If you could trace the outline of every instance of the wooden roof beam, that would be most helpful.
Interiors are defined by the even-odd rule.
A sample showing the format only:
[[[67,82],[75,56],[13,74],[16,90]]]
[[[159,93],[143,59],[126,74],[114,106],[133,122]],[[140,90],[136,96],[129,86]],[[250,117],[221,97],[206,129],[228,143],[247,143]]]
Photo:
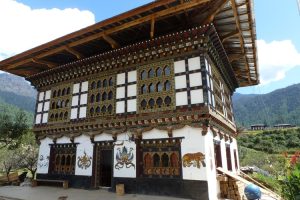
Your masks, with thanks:
[[[138,19],[124,23],[119,26],[114,27],[105,31],[97,33],[87,37],[78,40],[70,43],[69,42],[68,46],[71,47],[77,46],[91,41],[96,39],[103,38],[104,35],[108,36],[108,35],[119,31],[125,29],[135,26],[142,23],[148,22],[153,18],[157,19],[189,9],[207,2],[212,1],[210,0],[191,0],[193,1],[188,1],[170,8],[156,12],[154,13]],[[50,50],[44,53],[39,54],[36,58],[42,58],[59,52],[65,50],[65,46],[60,46],[60,47]],[[6,68],[4,68],[4,70],[8,70],[25,63],[27,63],[31,61],[31,59],[29,58],[16,63],[10,65]],[[171,1],[175,1],[173,0],[168,0]]]
[[[245,54],[245,48],[243,39],[241,26],[240,23],[239,15],[237,10],[237,6],[236,5],[235,0],[230,0],[231,2],[232,7],[234,16],[235,17],[236,27],[237,25],[237,29],[239,32],[240,47],[241,46],[242,53],[244,56],[246,62],[246,66],[248,71],[248,78],[249,84],[251,80],[250,79],[250,69],[247,56]]]
[[[38,64],[47,65],[49,69],[56,67],[54,66],[58,65],[52,62],[41,60],[36,58],[32,58],[31,61]]]
[[[244,57],[244,55],[240,54],[231,54],[233,55],[229,55],[228,58],[230,62],[232,62],[240,59]]]
[[[154,37],[155,21],[155,18],[152,18],[151,21],[151,25],[150,34],[150,38],[153,39]]]
[[[75,56],[76,56],[77,59],[82,59],[84,56],[82,54],[68,46],[67,44],[65,47],[66,52],[67,51]]]
[[[107,35],[103,35],[102,37],[105,41],[109,43],[113,49],[121,47],[120,46],[118,42],[117,42],[109,36]]]
[[[222,44],[223,43],[227,40],[233,37],[234,37],[238,36],[239,32],[240,31],[237,30],[233,31],[223,36],[222,40]]]
[[[209,13],[207,17],[201,24],[207,24],[212,23],[215,17],[223,8],[228,1],[229,0],[221,0],[219,1],[208,11]]]

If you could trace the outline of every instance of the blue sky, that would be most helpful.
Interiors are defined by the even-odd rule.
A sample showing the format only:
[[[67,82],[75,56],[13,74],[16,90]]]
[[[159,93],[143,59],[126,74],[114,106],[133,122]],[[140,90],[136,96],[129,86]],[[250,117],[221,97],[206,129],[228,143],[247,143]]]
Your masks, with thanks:
[[[10,24],[10,28],[14,21],[14,17],[16,22],[21,24],[20,19],[24,18],[27,19],[21,26],[25,23],[32,23],[32,32],[23,29],[28,38],[20,38],[20,42],[13,40],[18,44],[14,49],[8,39],[10,35],[0,35],[0,56],[0,60],[21,52],[31,47],[50,40],[72,31],[105,19],[152,1],[149,0],[112,0],[108,1],[96,0],[17,0],[13,5],[12,0],[0,0],[0,18],[5,18]],[[265,93],[300,82],[300,17],[297,5],[297,0],[254,0],[258,49],[259,55],[260,71],[262,83],[258,86],[242,88],[238,89],[237,92],[244,93]],[[18,12],[12,17],[6,16],[5,11],[11,16],[13,11]],[[45,30],[43,23],[52,30]],[[4,6],[9,7],[13,10],[9,12]],[[13,32],[17,32],[21,29],[16,29],[16,31],[12,30],[9,34]],[[51,21],[55,16],[59,19]],[[3,27],[2,23],[0,19],[0,26]],[[20,18],[15,17],[18,13]],[[66,22],[70,27],[65,26]],[[5,41],[8,46],[5,48]],[[68,8],[74,8],[67,11]],[[35,38],[34,42],[31,38]]]

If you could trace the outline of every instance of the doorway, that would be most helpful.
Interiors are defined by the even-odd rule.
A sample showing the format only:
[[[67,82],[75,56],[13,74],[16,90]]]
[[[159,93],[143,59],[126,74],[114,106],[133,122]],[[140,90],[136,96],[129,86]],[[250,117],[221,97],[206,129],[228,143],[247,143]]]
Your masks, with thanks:
[[[102,187],[111,187],[112,173],[112,164],[113,166],[112,159],[112,150],[100,150],[100,164],[99,181],[99,186]]]

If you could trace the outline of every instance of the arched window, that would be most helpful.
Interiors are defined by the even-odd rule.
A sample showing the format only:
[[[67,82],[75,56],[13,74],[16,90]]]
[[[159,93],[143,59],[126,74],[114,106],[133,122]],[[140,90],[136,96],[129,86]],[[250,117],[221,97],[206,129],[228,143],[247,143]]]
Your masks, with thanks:
[[[55,119],[57,122],[58,118],[58,113],[56,113],[55,115]]]
[[[69,107],[69,100],[67,99],[65,103],[65,107]]]
[[[101,83],[100,79],[97,83],[97,88],[100,88],[101,87]]]
[[[96,109],[96,113],[100,113],[100,108],[99,105]]]
[[[144,69],[141,74],[141,80],[145,80],[147,77],[147,73]]]
[[[148,103],[149,103],[149,105],[152,109],[154,107],[155,103],[154,99],[151,98]]]
[[[113,79],[111,77],[109,80],[109,86],[113,86]]]
[[[55,105],[56,105],[54,101],[51,106],[52,109],[55,109]]]
[[[59,116],[59,119],[62,120],[63,118],[63,113],[61,112]]]
[[[55,164],[58,165],[60,164],[60,155],[57,155],[55,159]]]
[[[168,95],[164,100],[165,103],[168,107],[171,103],[171,99]]]
[[[70,94],[70,87],[68,87],[67,90],[67,94]]]
[[[91,89],[95,89],[96,87],[96,82],[94,80],[91,84]]]
[[[142,108],[145,109],[147,105],[147,104],[146,100],[142,100],[141,105]]]
[[[170,157],[170,161],[171,167],[178,167],[179,162],[178,157],[175,153],[172,153]]]
[[[60,95],[61,97],[61,90],[59,89],[57,93],[58,98]]]
[[[164,69],[164,72],[165,76],[169,76],[171,72],[170,68],[167,64]]]
[[[94,103],[95,99],[95,98],[94,94],[90,96],[90,103]]]
[[[66,161],[66,165],[69,165],[67,166],[71,165],[71,157],[72,156],[68,155]]]
[[[63,97],[66,93],[65,87],[62,91],[62,95]]]
[[[92,108],[94,107],[90,108],[90,115],[93,116],[94,114],[94,108]]]
[[[159,81],[156,86],[156,90],[157,92],[161,92],[163,89],[163,87],[161,83]]]
[[[111,100],[113,98],[113,94],[111,90],[108,94],[108,100]]]
[[[58,100],[56,104],[56,108],[61,108],[61,100]]]
[[[105,101],[107,98],[107,93],[105,91],[102,95],[102,101]]]
[[[68,117],[68,112],[65,112],[64,115],[64,119],[67,119]]]
[[[103,106],[101,110],[102,113],[105,113],[106,111],[106,106]]]
[[[96,102],[99,102],[101,97],[101,96],[99,92],[96,96]]]
[[[148,76],[149,78],[153,78],[154,77],[154,73],[153,69],[150,69],[148,72]]]
[[[76,162],[76,156],[74,154],[72,157],[72,163],[71,161],[72,165],[73,166],[74,166]]]
[[[156,167],[160,167],[160,157],[156,152],[153,156],[153,166]]]
[[[61,163],[60,161],[61,165],[65,165],[66,162],[64,154],[61,158]]]
[[[147,89],[146,85],[142,85],[141,90],[141,94],[146,94],[147,93]]]
[[[156,103],[160,108],[163,102],[162,98],[160,97],[156,100]]]
[[[159,66],[159,68],[157,68],[156,72],[156,76],[159,77],[162,75],[162,70]]]
[[[61,106],[59,107],[64,108],[65,107],[65,103],[63,99],[61,102]]]
[[[171,88],[171,86],[170,81],[167,80],[164,84],[165,91],[169,91]]]
[[[107,80],[105,78],[103,81],[103,87],[107,87]]]
[[[149,91],[150,93],[155,91],[154,83],[153,85],[152,82],[149,86]]]
[[[50,119],[53,120],[54,119],[54,115],[52,114],[51,113]]]
[[[148,152],[144,157],[144,167],[147,168],[151,168],[152,166],[152,159],[150,154]]]
[[[169,167],[169,157],[165,152],[162,156],[162,167]]]
[[[53,98],[57,97],[56,96],[56,90],[55,90],[52,95]]]
[[[111,114],[113,109],[111,104],[110,106],[109,104],[108,108],[108,112]]]

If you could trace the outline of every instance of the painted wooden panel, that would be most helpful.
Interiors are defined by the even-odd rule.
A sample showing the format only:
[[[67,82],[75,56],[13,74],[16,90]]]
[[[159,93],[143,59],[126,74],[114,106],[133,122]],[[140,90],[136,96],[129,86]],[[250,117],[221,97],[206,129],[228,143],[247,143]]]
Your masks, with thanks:
[[[203,95],[203,90],[201,89],[196,89],[198,90],[193,90],[189,91],[191,92],[191,104],[203,103],[204,102]]]
[[[200,61],[200,57],[198,56],[199,57],[189,58],[188,61],[188,67],[190,71],[199,69],[201,68]]]
[[[186,76],[184,75],[180,75],[182,76],[176,76],[175,79],[175,89],[180,89],[185,88],[187,87],[186,80]]]
[[[177,92],[176,95],[176,106],[178,106],[187,105],[188,103],[187,96],[187,92],[185,91],[183,92]]]
[[[136,70],[128,72],[128,83],[134,82],[137,81],[137,71]]]
[[[202,84],[202,77],[201,72],[196,72],[198,73],[189,74],[190,87],[201,86]]]
[[[128,100],[127,103],[127,112],[136,112],[137,108],[136,103],[136,99],[130,99],[132,100]]]
[[[174,73],[177,74],[175,73],[180,73],[185,72],[185,60],[182,60],[174,62]]]
[[[117,74],[117,85],[120,85],[125,84],[125,73],[120,73],[122,74]]]
[[[122,113],[126,112],[125,111],[125,102],[123,101],[118,101],[116,104],[116,112],[117,114]]]
[[[127,88],[127,97],[130,97],[138,95],[137,94],[137,88],[136,84],[132,85],[129,85]]]

